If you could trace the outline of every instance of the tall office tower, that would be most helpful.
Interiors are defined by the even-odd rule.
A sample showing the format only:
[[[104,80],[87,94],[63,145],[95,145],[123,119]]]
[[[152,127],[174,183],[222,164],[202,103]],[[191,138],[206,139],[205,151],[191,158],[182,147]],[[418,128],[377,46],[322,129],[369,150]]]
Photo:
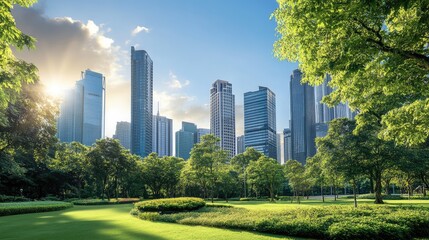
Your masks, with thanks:
[[[291,131],[289,128],[285,128],[283,132],[284,142],[283,140],[284,148],[284,161],[291,160],[292,158],[292,146]]]
[[[242,135],[237,137],[237,155],[242,153],[245,152],[246,148],[245,147],[245,140],[244,135]]]
[[[276,140],[277,146],[277,160],[279,164],[283,164],[285,163],[284,156],[284,139],[282,131],[281,133],[277,133],[277,142]]]
[[[197,141],[196,143],[202,142],[201,141],[202,136],[209,134],[210,134],[210,129],[200,128],[198,128],[197,131]]]
[[[82,79],[76,82],[75,88],[67,94],[63,104],[62,102],[60,117],[58,120],[58,135],[61,141],[67,142],[74,141],[81,142],[82,144],[90,146],[98,139],[104,138],[105,110],[105,79],[102,74],[89,70],[85,70],[82,74]]]
[[[252,147],[266,156],[275,159],[277,158],[276,116],[276,107],[275,94],[268,88],[260,86],[258,91],[248,92],[244,93],[244,124],[245,148]]]
[[[138,50],[136,51],[134,47],[131,47],[131,153],[144,157],[152,152],[152,141],[153,95],[153,63],[147,52],[143,50]]]
[[[236,140],[235,133],[235,97],[232,93],[232,84],[226,81],[222,80],[216,80],[212,85],[210,92],[210,129],[211,133],[220,138],[220,146],[223,150],[227,151],[231,159],[235,154],[235,144]]]
[[[131,135],[130,137],[131,126],[130,122],[120,121],[122,122],[117,122],[116,126],[116,130],[114,135],[113,136],[114,139],[118,139],[122,146],[127,149],[130,149],[130,141]]]
[[[172,150],[173,134],[172,127],[173,129],[172,119],[162,116],[159,115],[159,109],[157,115],[153,115],[153,131],[152,135],[153,139],[152,145],[153,147],[152,151],[157,153],[159,157],[160,156],[172,156]]]
[[[176,153],[175,155],[176,157],[180,157],[184,159],[189,159],[191,150],[196,142],[197,131],[197,127],[194,123],[186,122],[182,122],[182,129],[176,132],[175,137],[176,135],[176,140],[175,149]]]
[[[325,104],[321,102],[324,96],[325,96],[329,95],[332,91],[332,89],[328,84],[331,79],[331,75],[327,74],[322,84],[315,87],[315,98],[316,102],[315,107],[316,111],[315,120],[316,123],[327,123],[333,119],[335,118],[335,108],[333,107],[329,107]]]
[[[292,159],[296,160],[304,164],[306,163],[306,158],[314,155],[316,151],[315,144],[315,107],[314,88],[307,84],[301,84],[302,74],[300,70],[297,69],[292,72],[290,83],[291,101],[291,127],[292,149]]]

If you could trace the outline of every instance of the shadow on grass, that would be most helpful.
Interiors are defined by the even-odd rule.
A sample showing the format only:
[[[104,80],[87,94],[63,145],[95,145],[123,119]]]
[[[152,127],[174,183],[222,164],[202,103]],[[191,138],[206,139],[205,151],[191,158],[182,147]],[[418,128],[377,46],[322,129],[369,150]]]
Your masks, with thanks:
[[[71,214],[78,209],[69,209],[69,210],[54,212],[10,216],[6,217],[0,217],[0,227],[1,239],[60,239],[65,240],[77,239],[81,240],[86,239],[103,239],[107,240],[120,239],[146,239],[161,240],[165,238],[151,234],[145,233],[143,229],[139,231],[130,228],[125,225],[115,224],[115,221],[108,221],[101,219],[93,220],[89,220],[90,216],[86,219],[77,219]],[[118,209],[113,208],[113,211],[118,210],[124,211],[124,208]],[[78,212],[87,209],[79,207]],[[91,209],[97,211],[96,207]]]

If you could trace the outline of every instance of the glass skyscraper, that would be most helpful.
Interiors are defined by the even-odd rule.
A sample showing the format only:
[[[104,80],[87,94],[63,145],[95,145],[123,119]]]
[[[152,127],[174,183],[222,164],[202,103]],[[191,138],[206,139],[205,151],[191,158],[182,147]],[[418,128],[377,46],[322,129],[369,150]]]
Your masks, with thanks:
[[[173,134],[172,136],[173,130],[172,131],[173,126],[172,119],[162,116],[159,115],[159,110],[157,114],[153,116],[153,149],[152,151],[157,153],[159,157],[160,156],[172,156],[172,150]]]
[[[175,145],[176,157],[180,157],[184,159],[189,159],[190,155],[190,152],[197,140],[197,136],[198,132],[197,127],[194,123],[186,122],[182,122],[182,129],[176,132],[176,143]]]
[[[232,93],[232,84],[226,81],[222,80],[216,80],[212,85],[210,92],[210,129],[211,133],[220,139],[220,146],[223,150],[227,151],[230,158],[232,158],[235,154],[236,147],[235,124],[235,97]]]
[[[296,160],[304,164],[306,163],[306,158],[314,155],[316,151],[315,144],[316,131],[315,128],[315,105],[314,88],[307,84],[301,84],[302,74],[300,70],[297,69],[292,72],[290,83],[291,123],[291,133],[292,159]]]
[[[62,103],[60,115],[58,122],[58,136],[60,141],[67,142],[76,141],[89,146],[93,144],[98,139],[104,138],[105,118],[105,79],[102,74],[89,70],[85,70],[82,74],[82,79],[76,82],[75,89],[67,93],[63,103]]]
[[[273,159],[277,159],[276,112],[276,107],[275,94],[268,88],[260,86],[258,91],[248,92],[244,93],[244,126],[245,148],[252,147],[256,150]]]
[[[153,98],[153,63],[147,52],[143,50],[138,50],[136,51],[134,47],[131,47],[131,153],[144,157],[148,155],[152,152],[152,138]]]

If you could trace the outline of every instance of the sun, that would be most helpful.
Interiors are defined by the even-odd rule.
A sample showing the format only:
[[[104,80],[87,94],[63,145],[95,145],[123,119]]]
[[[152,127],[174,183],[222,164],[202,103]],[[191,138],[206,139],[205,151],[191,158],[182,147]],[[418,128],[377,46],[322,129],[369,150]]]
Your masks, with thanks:
[[[49,97],[56,98],[62,98],[62,95],[63,97],[65,91],[65,87],[57,84],[48,84],[50,85],[45,85],[45,92]]]

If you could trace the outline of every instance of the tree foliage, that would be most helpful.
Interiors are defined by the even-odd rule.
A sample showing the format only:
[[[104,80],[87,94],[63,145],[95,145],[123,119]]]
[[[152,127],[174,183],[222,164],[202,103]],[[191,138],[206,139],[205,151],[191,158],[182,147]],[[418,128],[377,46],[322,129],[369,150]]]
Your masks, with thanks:
[[[390,1],[352,1],[346,2],[338,0],[321,1],[305,0],[278,0],[279,6],[272,15],[276,19],[279,38],[274,45],[276,57],[293,61],[299,61],[300,67],[304,73],[303,81],[316,85],[321,84],[326,73],[332,74],[331,86],[336,90],[323,100],[330,104],[348,101],[350,105],[364,115],[358,122],[359,126],[376,123],[382,126],[378,131],[379,137],[388,140],[395,140],[398,144],[417,145],[425,142],[429,138],[428,109],[429,93],[428,83],[429,79],[429,4],[428,0]]]

